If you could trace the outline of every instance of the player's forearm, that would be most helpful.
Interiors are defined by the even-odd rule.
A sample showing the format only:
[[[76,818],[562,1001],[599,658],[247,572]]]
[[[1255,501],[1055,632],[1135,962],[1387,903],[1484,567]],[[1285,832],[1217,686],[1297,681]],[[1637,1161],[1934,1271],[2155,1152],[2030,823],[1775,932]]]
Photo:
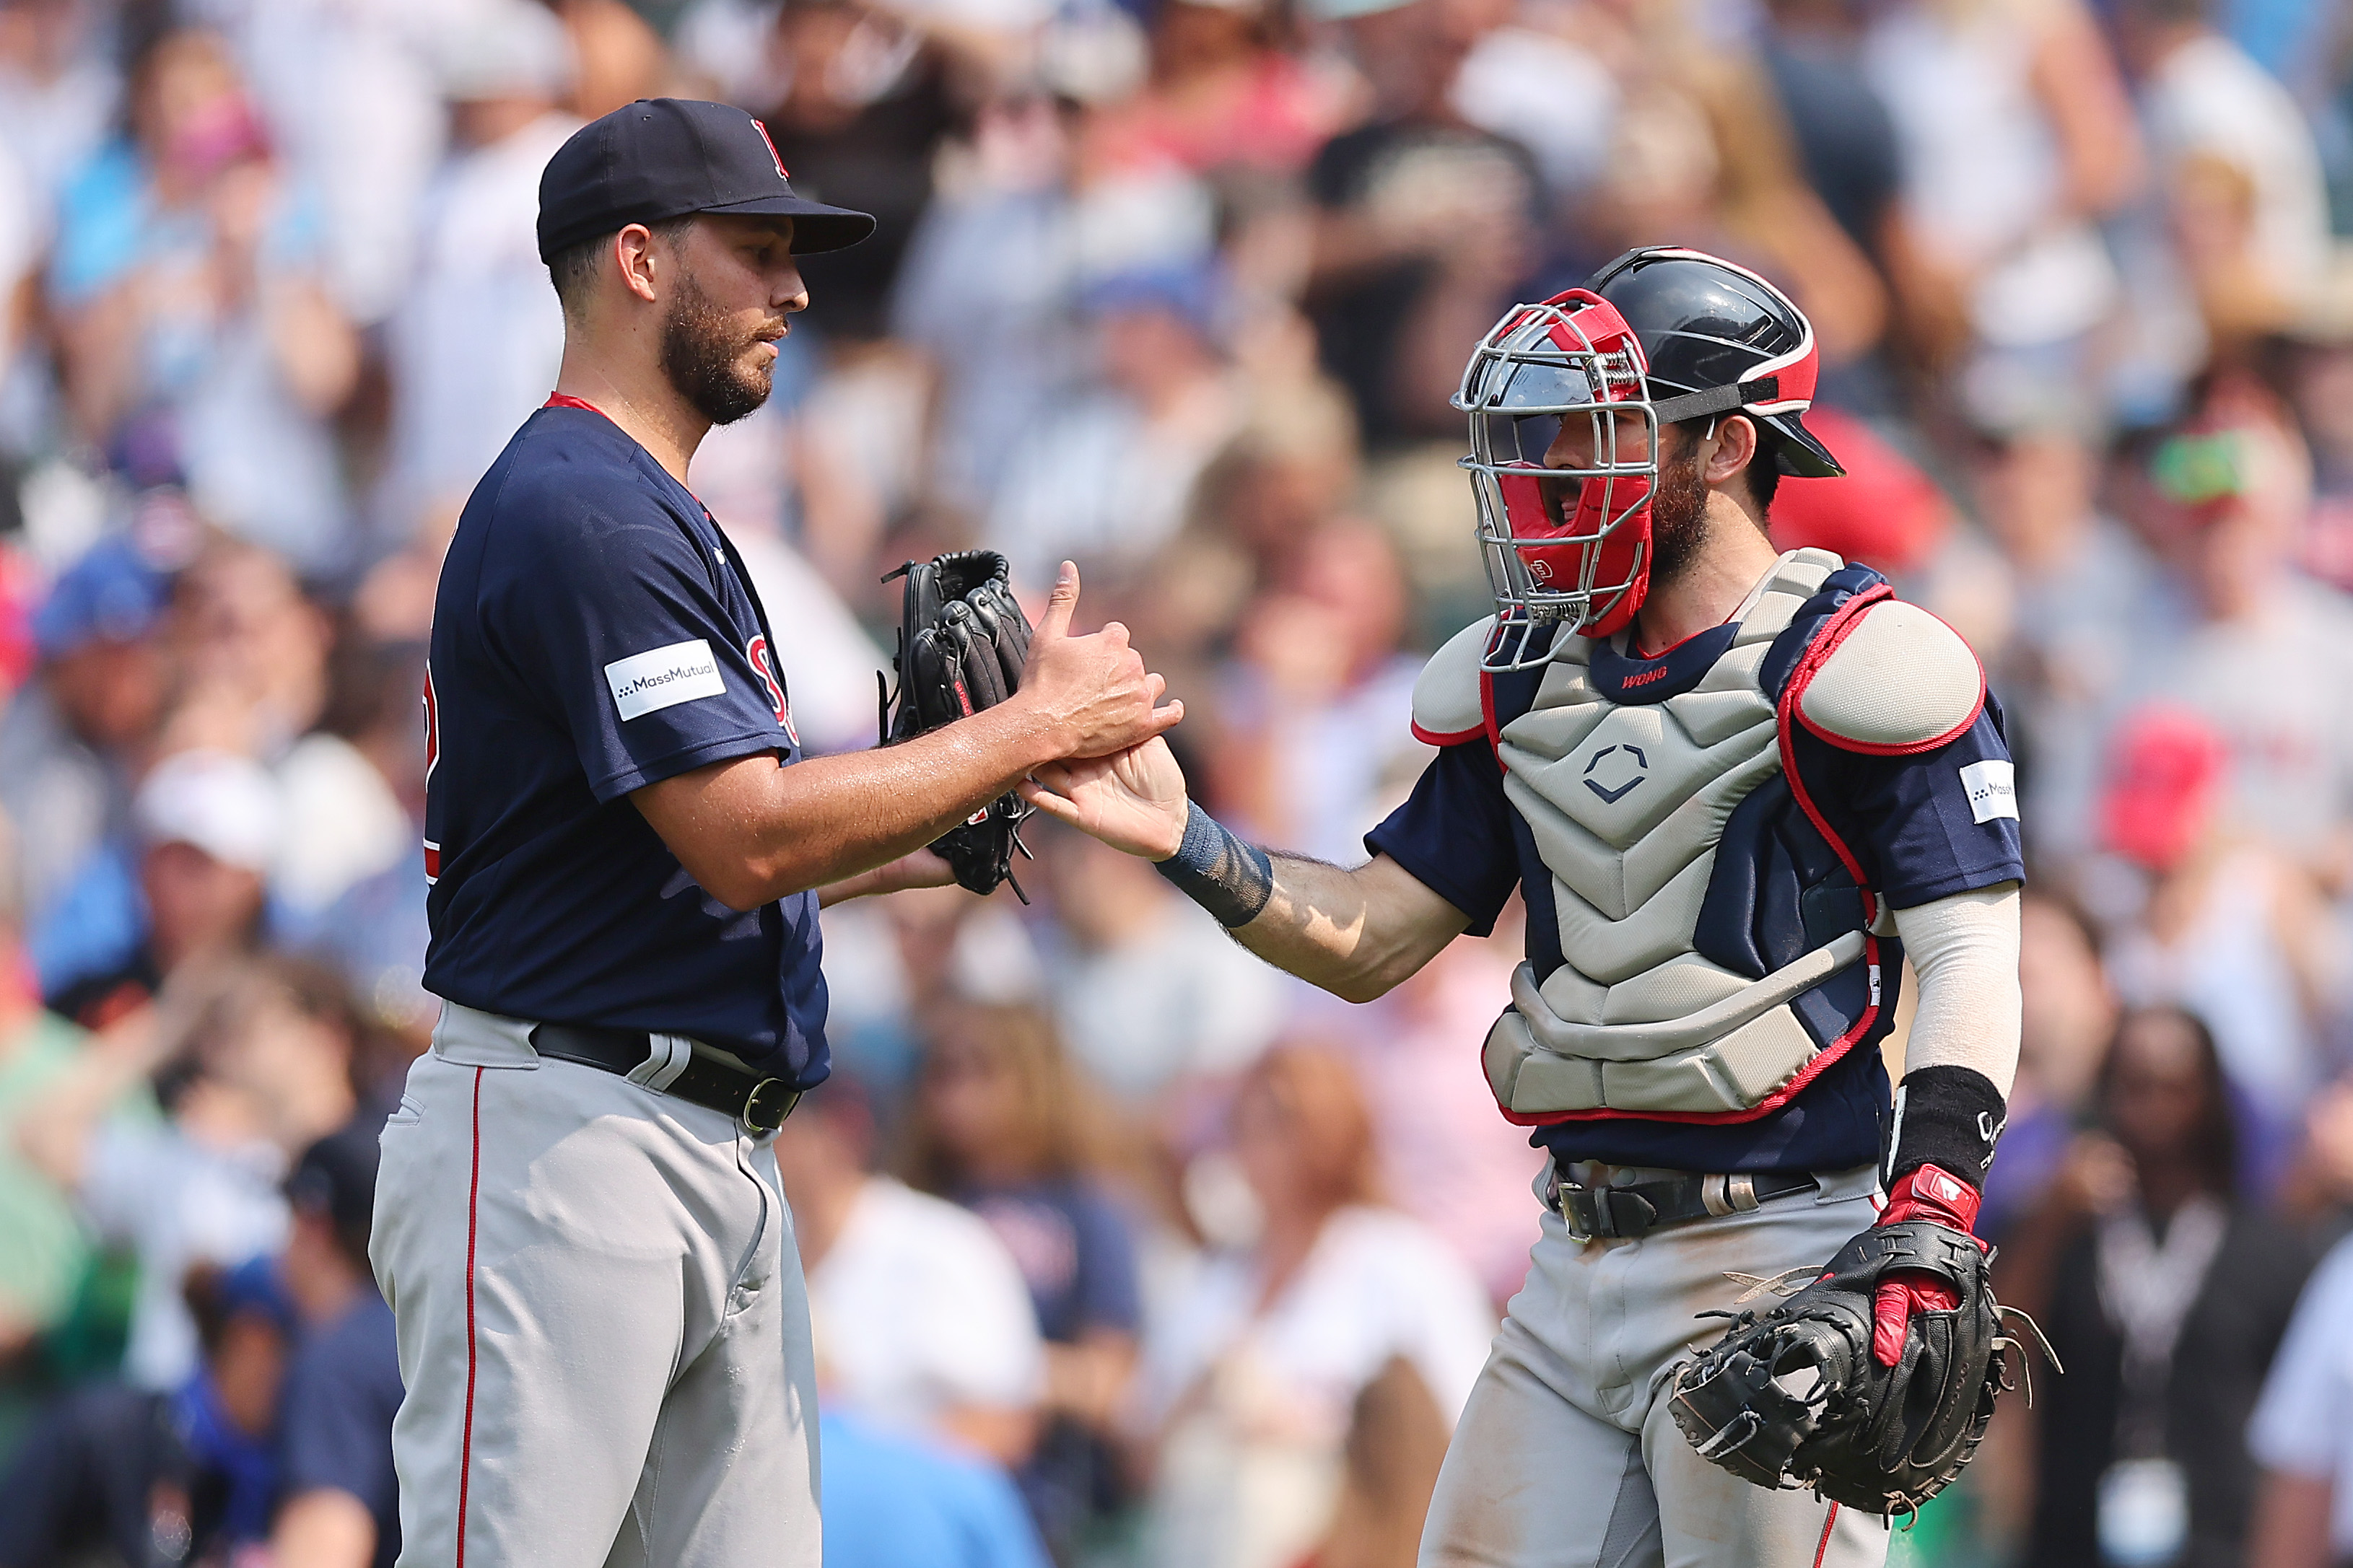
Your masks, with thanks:
[[[2006,1098],[2015,1077],[2021,1031],[2021,997],[2020,979],[2020,885],[2008,881],[1994,888],[1962,893],[1894,912],[1895,925],[1918,979],[1917,1006],[1905,1053],[1906,1073],[1940,1066],[1965,1068],[1980,1073]]]
[[[2019,884],[2009,882],[1895,911],[1895,923],[1919,981],[1919,995],[1897,1101],[1894,1134],[1885,1175],[1892,1181],[1925,1163],[1980,1185],[2007,1118],[2007,1099],[2015,1075],[2021,1035]]]
[[[1060,752],[1055,726],[1029,705],[1010,701],[900,744],[777,767],[764,757],[715,765],[637,792],[641,810],[700,885],[729,906],[746,910],[804,890],[857,879],[930,843]]]
[[[1177,855],[1159,863],[1162,874],[1220,921],[1241,945],[1274,965],[1352,1003],[1376,999],[1418,970],[1467,924],[1466,920],[1385,857],[1351,870],[1291,854],[1272,854],[1248,844],[1195,808]]]

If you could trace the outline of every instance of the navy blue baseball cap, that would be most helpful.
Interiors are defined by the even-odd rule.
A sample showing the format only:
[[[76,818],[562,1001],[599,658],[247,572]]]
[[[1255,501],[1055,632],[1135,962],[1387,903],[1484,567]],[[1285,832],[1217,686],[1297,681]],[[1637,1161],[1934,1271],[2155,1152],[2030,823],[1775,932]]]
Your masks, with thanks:
[[[799,255],[843,248],[868,237],[877,224],[872,215],[810,201],[791,191],[785,167],[763,122],[740,109],[715,102],[666,98],[638,100],[597,119],[572,135],[548,162],[541,180],[537,235],[542,260],[582,241],[613,233],[630,224],[653,224],[698,213],[786,216],[794,220],[793,250]]]

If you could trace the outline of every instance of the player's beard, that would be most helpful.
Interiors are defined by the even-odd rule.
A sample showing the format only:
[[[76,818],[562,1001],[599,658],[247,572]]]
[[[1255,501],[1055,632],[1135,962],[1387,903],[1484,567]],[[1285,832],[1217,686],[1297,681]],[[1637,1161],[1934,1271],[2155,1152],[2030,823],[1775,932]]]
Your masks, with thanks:
[[[1687,449],[1662,463],[1651,499],[1650,580],[1652,591],[1681,577],[1697,556],[1708,532],[1707,508],[1708,491],[1699,458],[1698,443],[1693,443]]]
[[[703,417],[715,426],[730,425],[752,414],[765,402],[773,388],[774,359],[746,370],[740,363],[762,338],[757,334],[744,334],[707,295],[691,271],[683,273],[663,331],[659,365],[676,391]]]

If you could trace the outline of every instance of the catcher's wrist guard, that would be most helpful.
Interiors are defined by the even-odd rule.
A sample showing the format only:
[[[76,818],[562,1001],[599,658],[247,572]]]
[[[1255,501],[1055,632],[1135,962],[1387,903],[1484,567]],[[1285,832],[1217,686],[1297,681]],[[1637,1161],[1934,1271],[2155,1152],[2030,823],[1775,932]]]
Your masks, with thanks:
[[[1909,1172],[1932,1163],[1980,1193],[2000,1137],[2006,1127],[2006,1099],[1982,1072],[1960,1066],[1934,1066],[1907,1072],[1898,1089],[1883,1180],[1892,1192]]]
[[[881,694],[882,744],[889,745],[930,731],[1001,702],[1019,688],[1032,628],[1008,587],[1009,568],[1004,556],[990,551],[944,553],[929,563],[908,562],[882,581],[903,578],[902,616],[894,666],[899,678],[896,690]],[[961,886],[982,896],[1010,880],[1018,897],[1029,901],[1010,872],[1013,852],[1029,853],[1019,837],[1019,826],[1033,808],[1017,794],[1008,793],[983,806],[928,847],[949,864]]]
[[[1159,873],[1229,929],[1248,924],[1261,913],[1271,898],[1272,876],[1271,858],[1264,850],[1240,838],[1205,812],[1197,802],[1188,802],[1188,822],[1176,855],[1155,864]]]

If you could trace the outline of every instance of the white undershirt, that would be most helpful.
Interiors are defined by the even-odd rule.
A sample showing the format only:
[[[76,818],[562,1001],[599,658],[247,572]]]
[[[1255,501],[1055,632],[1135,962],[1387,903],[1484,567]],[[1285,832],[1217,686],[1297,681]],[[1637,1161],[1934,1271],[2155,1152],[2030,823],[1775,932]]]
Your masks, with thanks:
[[[2020,883],[2011,880],[1991,888],[1959,893],[1893,913],[1897,931],[1918,981],[1917,1007],[1905,1051],[1905,1072],[1936,1066],[1960,1066],[1984,1074],[2007,1099],[2018,1063],[2021,1028]]]

